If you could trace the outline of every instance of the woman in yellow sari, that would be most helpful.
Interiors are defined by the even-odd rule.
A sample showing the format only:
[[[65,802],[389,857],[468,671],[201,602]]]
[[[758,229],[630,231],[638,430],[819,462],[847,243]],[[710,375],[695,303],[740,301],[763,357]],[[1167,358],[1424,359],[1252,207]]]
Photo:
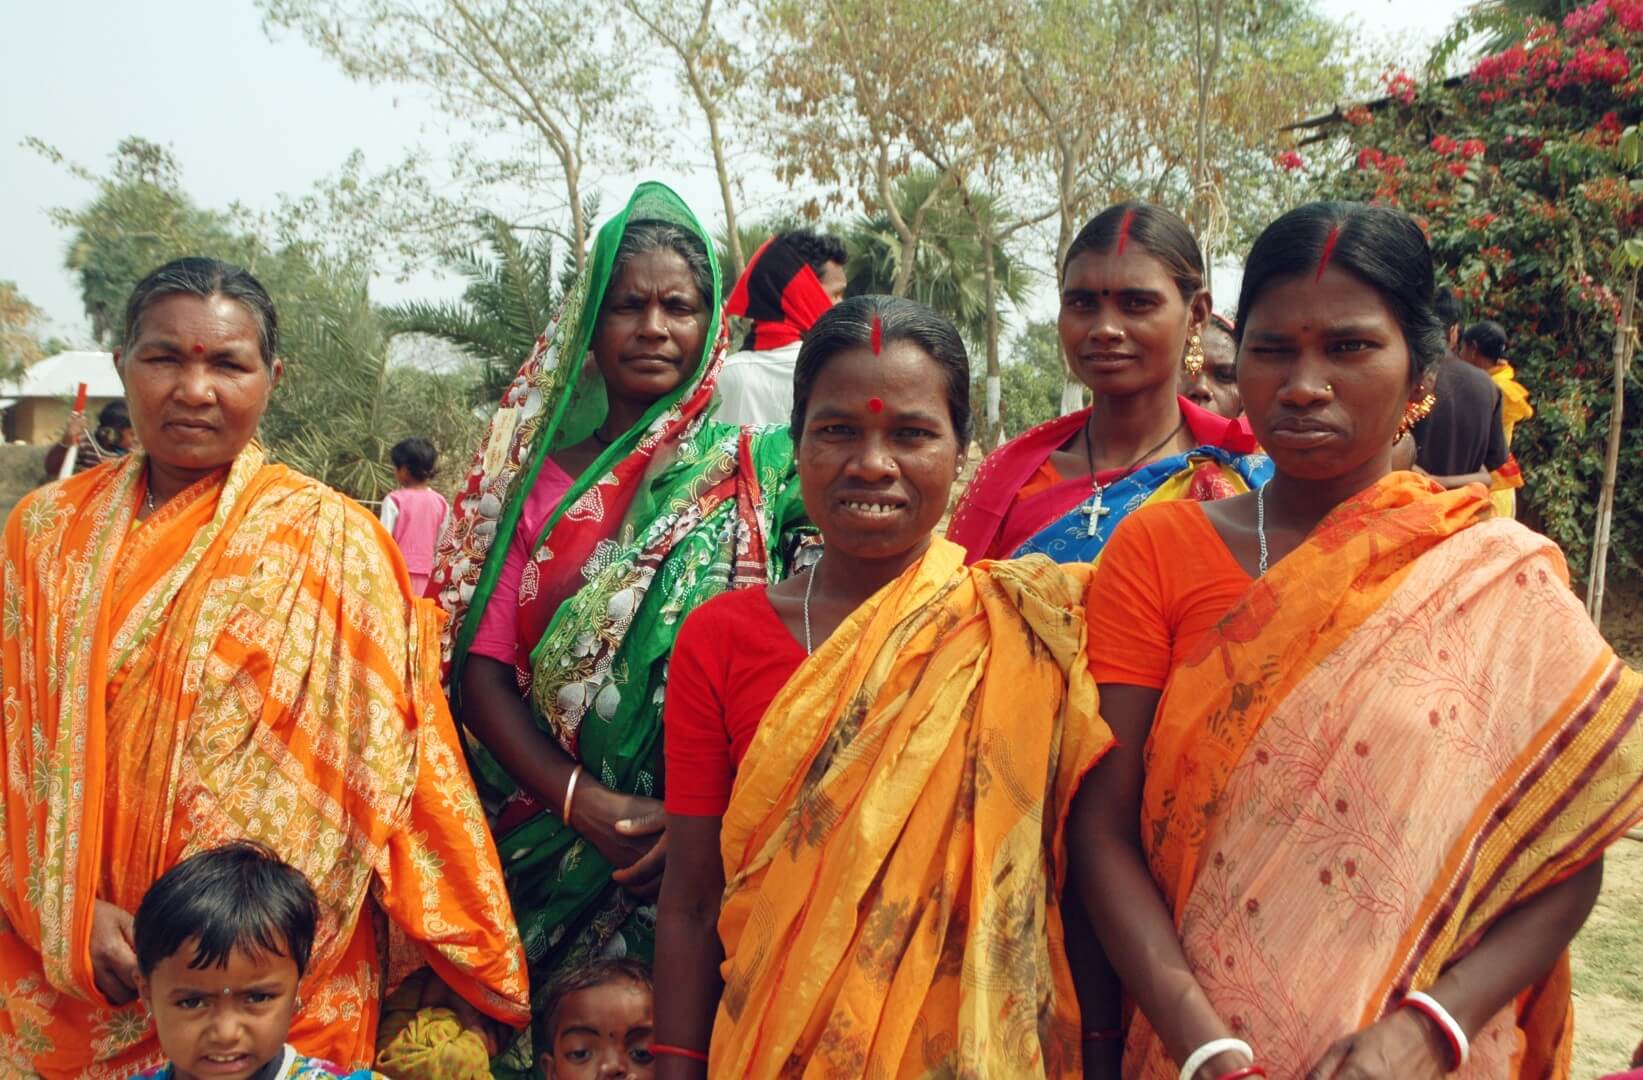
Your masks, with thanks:
[[[1078,1008],[1062,941],[1060,826],[1079,778],[1107,746],[1083,654],[1082,567],[1058,567],[1043,556],[967,567],[961,546],[933,537],[969,437],[968,364],[957,330],[923,305],[885,296],[845,300],[813,326],[796,361],[793,431],[805,508],[825,539],[819,564],[783,582],[713,598],[687,618],[674,651],[665,725],[669,854],[659,914],[656,1054],[660,1077],[1079,1076]]]
[[[1534,417],[1528,389],[1515,379],[1515,370],[1505,356],[1508,341],[1505,329],[1498,322],[1483,320],[1467,328],[1461,336],[1459,354],[1461,358],[1488,373],[1502,392],[1501,422],[1508,451],[1518,422]],[[1507,462],[1491,473],[1491,499],[1499,515],[1514,518],[1516,511],[1516,490],[1524,485],[1523,472],[1514,455],[1509,454]]]
[[[439,615],[411,593],[405,564],[370,513],[316,481],[269,462],[252,436],[281,372],[274,305],[246,271],[209,259],[183,259],[154,271],[133,292],[117,363],[143,451],[34,492],[16,507],[5,529],[0,663],[3,667],[4,846],[0,846],[0,1059],[14,1075],[124,1077],[161,1060],[152,1026],[135,997],[132,913],[149,885],[186,855],[233,838],[259,840],[308,875],[323,913],[290,1040],[302,1053],[357,1067],[372,1063],[381,994],[412,971],[431,966],[434,989],[475,1031],[527,1018],[525,967],[494,850],[439,684]]]
[[[1070,827],[1075,879],[1105,948],[1137,1007],[1127,1032],[1123,1075],[1150,1078],[1487,1078],[1568,1076],[1572,1026],[1566,947],[1590,911],[1601,882],[1601,852],[1643,813],[1643,680],[1617,660],[1572,594],[1557,547],[1512,521],[1496,518],[1481,484],[1446,492],[1427,478],[1388,469],[1394,437],[1408,427],[1443,348],[1426,240],[1408,216],[1389,209],[1321,202],[1290,212],[1261,234],[1247,262],[1239,312],[1239,385],[1248,417],[1278,471],[1262,492],[1205,505],[1183,503],[1140,510],[1117,530],[1095,575],[1090,637],[1103,714],[1118,742],[1078,795]]]

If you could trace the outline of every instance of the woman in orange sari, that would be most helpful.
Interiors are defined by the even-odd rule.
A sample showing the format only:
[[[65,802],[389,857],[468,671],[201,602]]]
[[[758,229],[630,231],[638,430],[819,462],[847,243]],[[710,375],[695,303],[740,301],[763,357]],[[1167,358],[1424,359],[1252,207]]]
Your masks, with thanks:
[[[1598,895],[1603,849],[1643,813],[1643,679],[1619,662],[1573,596],[1556,546],[1494,512],[1480,484],[1446,492],[1427,478],[1388,468],[1394,437],[1409,427],[1445,343],[1432,307],[1434,270],[1422,232],[1407,216],[1389,209],[1319,202],[1290,212],[1263,233],[1248,258],[1237,320],[1241,400],[1278,473],[1261,492],[1212,504],[1174,504],[1139,510],[1116,531],[1091,586],[1103,602],[1090,608],[1091,664],[1117,745],[1080,791],[1070,826],[1075,880],[1109,957],[1137,1007],[1125,1038],[1124,1076],[1199,1079],[1567,1077],[1572,1026],[1566,948]]]
[[[478,1032],[527,1018],[525,964],[494,851],[439,684],[439,615],[412,594],[403,560],[369,512],[319,482],[270,463],[252,436],[281,373],[274,305],[248,272],[210,259],[183,259],[152,272],[128,304],[123,347],[114,354],[143,451],[34,492],[16,507],[6,526],[3,571],[3,844],[0,848],[0,1059],[14,1075],[125,1077],[162,1059],[152,1026],[136,998],[131,916],[149,885],[184,856],[233,838],[259,840],[306,874],[321,899],[322,917],[290,1040],[302,1053],[357,1067],[372,1063],[381,994],[415,970],[432,967],[431,991]]]

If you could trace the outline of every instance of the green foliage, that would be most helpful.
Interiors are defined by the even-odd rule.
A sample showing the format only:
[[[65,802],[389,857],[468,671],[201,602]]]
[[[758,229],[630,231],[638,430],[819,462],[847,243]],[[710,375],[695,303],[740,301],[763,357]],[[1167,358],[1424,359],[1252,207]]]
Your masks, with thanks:
[[[525,240],[502,219],[490,215],[480,223],[488,251],[473,249],[451,253],[446,262],[469,283],[459,302],[433,304],[421,302],[390,307],[385,313],[393,333],[423,333],[455,344],[482,363],[482,375],[477,389],[478,399],[488,402],[498,399],[555,315],[560,294],[555,273],[551,238],[543,234]]]
[[[1601,0],[1570,13],[1561,25],[1530,19],[1507,47],[1478,61],[1469,76],[1450,85],[1419,86],[1406,75],[1389,76],[1383,105],[1347,111],[1340,132],[1348,145],[1327,186],[1336,196],[1377,201],[1409,210],[1428,233],[1442,276],[1458,291],[1469,319],[1496,318],[1511,334],[1510,359],[1537,412],[1515,430],[1513,449],[1527,476],[1523,499],[1580,573],[1588,562],[1612,399],[1612,359],[1622,298],[1643,256],[1636,229],[1643,220],[1643,182],[1633,127],[1643,115],[1638,74],[1643,58],[1643,5],[1636,0]],[[1622,565],[1636,569],[1643,554],[1643,486],[1633,475],[1643,457],[1643,424],[1625,425],[1612,546]],[[1643,414],[1643,396],[1634,374],[1626,386],[1628,416]]]
[[[46,350],[51,346],[40,341],[37,333],[41,315],[40,309],[25,297],[18,289],[15,282],[0,280],[0,389],[21,376],[26,368],[51,353]]]
[[[909,217],[929,200],[906,295],[929,305],[953,319],[974,352],[985,341],[989,308],[986,292],[983,234],[964,205],[960,192],[929,169],[916,169],[895,182],[894,197],[903,215]],[[906,247],[885,213],[861,218],[847,231],[849,295],[891,293],[906,254]],[[998,300],[1018,305],[1024,301],[1030,289],[1029,271],[1006,245],[994,246],[994,268]],[[971,192],[972,206],[992,201],[990,196]]]
[[[1061,343],[1056,323],[1052,320],[1030,322],[1014,342],[1010,358],[1001,368],[1001,417],[1006,438],[1011,438],[1059,415],[1065,377]]]

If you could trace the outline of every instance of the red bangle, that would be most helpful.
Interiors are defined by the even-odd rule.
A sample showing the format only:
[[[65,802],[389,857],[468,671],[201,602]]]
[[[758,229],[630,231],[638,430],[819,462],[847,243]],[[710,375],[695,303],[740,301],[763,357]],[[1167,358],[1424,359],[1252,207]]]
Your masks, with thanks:
[[[700,1062],[706,1064],[710,1061],[707,1053],[661,1043],[652,1042],[649,1049],[653,1055],[660,1055],[677,1057]]]
[[[1267,1074],[1263,1068],[1257,1064],[1252,1064],[1221,1076],[1216,1080],[1249,1080],[1249,1078],[1258,1077],[1266,1078]]]
[[[1120,1028],[1107,1029],[1085,1032],[1083,1038],[1083,1042],[1099,1042],[1121,1040],[1124,1034]]]

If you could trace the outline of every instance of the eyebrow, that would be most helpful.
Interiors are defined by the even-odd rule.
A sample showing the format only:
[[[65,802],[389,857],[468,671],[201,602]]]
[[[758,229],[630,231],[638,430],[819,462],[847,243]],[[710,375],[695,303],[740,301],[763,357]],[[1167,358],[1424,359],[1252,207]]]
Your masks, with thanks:
[[[1357,322],[1337,324],[1323,328],[1320,332],[1323,336],[1333,339],[1360,337],[1385,337],[1389,331],[1383,326],[1372,323]],[[1289,341],[1296,337],[1293,333],[1271,330],[1258,330],[1246,335],[1246,340],[1253,339],[1257,341],[1277,343]]]
[[[1084,288],[1068,288],[1063,290],[1061,295],[1065,299],[1081,299],[1103,294],[1114,295],[1125,298],[1160,299],[1165,295],[1162,291],[1141,286],[1127,286],[1116,289],[1103,290]]]
[[[171,994],[173,998],[200,997],[220,997],[223,993],[222,989],[213,990],[184,986],[172,988]],[[228,992],[232,994],[259,992],[277,994],[283,989],[276,981],[267,983],[254,983],[249,986],[230,988]]]
[[[555,1041],[568,1036],[577,1034],[590,1036],[596,1038],[601,1037],[600,1031],[593,1027],[585,1025],[577,1025],[561,1029]]]
[[[835,419],[853,420],[859,418],[859,411],[854,411],[838,406],[821,407],[807,414],[807,422]],[[939,417],[925,411],[924,410],[895,410],[889,413],[889,419],[893,422],[919,422],[929,424],[936,424],[940,423]]]

